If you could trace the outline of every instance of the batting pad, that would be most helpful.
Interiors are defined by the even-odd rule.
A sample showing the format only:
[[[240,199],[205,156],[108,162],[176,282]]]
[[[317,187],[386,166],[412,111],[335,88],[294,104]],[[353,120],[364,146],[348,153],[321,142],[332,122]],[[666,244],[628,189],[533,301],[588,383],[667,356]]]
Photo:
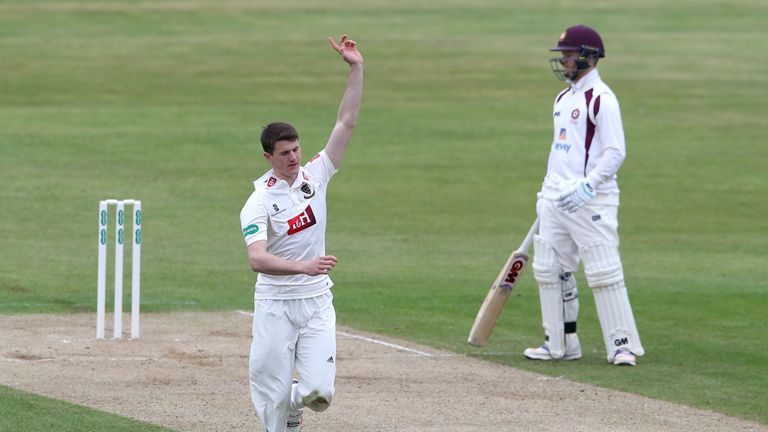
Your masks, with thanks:
[[[560,266],[557,261],[554,249],[542,240],[540,236],[535,235],[533,240],[534,246],[534,257],[533,266],[534,274],[539,286],[541,308],[543,325],[551,356],[557,359],[562,358],[565,352],[564,318],[563,311],[563,296],[560,277],[561,271]]]
[[[584,247],[581,251],[581,257],[583,262],[588,283],[593,290],[598,315],[603,333],[608,358],[611,362],[618,350],[628,350],[641,357],[644,353],[635,322],[624,280],[622,267],[618,250],[615,246],[607,244],[597,244]]]

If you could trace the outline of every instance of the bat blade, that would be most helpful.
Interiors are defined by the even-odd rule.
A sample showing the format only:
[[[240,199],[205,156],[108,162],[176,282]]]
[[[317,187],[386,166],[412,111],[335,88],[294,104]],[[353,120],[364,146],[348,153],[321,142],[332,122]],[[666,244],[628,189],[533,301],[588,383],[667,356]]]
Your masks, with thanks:
[[[510,257],[499,275],[490,288],[482,304],[471,329],[467,343],[476,347],[483,347],[488,343],[490,336],[501,313],[508,299],[529,259],[528,255],[519,251],[515,251]]]
[[[532,226],[520,247],[511,254],[496,279],[491,286],[479,310],[469,334],[468,343],[476,347],[483,347],[488,343],[491,334],[506,303],[528,262],[529,258],[527,252],[534,235],[538,228],[538,218]]]

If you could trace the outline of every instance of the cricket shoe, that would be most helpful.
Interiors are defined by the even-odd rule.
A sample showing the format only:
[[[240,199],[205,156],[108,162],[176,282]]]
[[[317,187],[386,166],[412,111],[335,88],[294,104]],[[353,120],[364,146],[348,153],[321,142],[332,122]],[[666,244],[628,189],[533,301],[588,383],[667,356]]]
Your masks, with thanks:
[[[289,408],[288,413],[286,431],[289,432],[301,432],[303,427],[303,409],[294,410]]]
[[[614,356],[613,360],[613,364],[619,366],[636,366],[636,356],[632,352],[624,350],[618,350]]]
[[[289,408],[287,414],[287,421],[286,432],[301,432],[303,428],[303,409],[293,409]],[[293,384],[298,384],[298,380],[293,378]]]
[[[557,360],[552,356],[548,347],[544,344],[540,346],[533,348],[529,348],[524,351],[524,356],[529,359],[536,360]],[[570,352],[566,351],[565,355],[559,360],[577,360],[581,358],[580,346],[578,349],[572,350]]]

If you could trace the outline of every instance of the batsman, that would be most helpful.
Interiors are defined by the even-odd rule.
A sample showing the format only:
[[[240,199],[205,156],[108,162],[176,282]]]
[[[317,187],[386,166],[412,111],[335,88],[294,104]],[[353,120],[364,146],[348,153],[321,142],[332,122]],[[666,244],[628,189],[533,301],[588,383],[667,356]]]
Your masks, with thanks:
[[[644,354],[627,292],[619,251],[618,221],[619,191],[616,174],[626,155],[624,134],[618,101],[614,93],[601,79],[596,68],[598,60],[605,57],[606,51],[600,35],[590,27],[578,25],[567,29],[561,34],[557,46],[549,50],[559,52],[562,56],[549,60],[554,74],[570,85],[556,96],[553,108],[554,131],[546,174],[538,196],[536,209],[540,223],[539,232],[534,238],[533,272],[539,287],[541,310],[545,339],[541,346],[526,349],[523,356],[535,360],[577,360],[582,354],[576,326],[579,307],[578,293],[574,273],[583,262],[586,279],[593,292],[609,363],[636,366],[637,357]]]

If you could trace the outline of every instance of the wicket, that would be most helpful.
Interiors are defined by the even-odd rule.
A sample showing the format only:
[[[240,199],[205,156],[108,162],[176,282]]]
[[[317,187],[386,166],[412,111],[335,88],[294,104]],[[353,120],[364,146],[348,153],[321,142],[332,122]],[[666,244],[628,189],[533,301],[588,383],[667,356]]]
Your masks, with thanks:
[[[115,239],[114,324],[113,338],[121,338],[122,334],[123,263],[123,256],[125,217],[125,205],[133,205],[133,234],[132,257],[131,286],[131,339],[139,338],[140,279],[141,231],[141,201],[130,199],[120,200],[108,199],[100,201],[99,206],[98,261],[97,304],[97,326],[96,335],[97,339],[104,339],[105,335],[107,241],[108,231],[107,225],[108,215],[108,205],[115,205],[116,209]]]

